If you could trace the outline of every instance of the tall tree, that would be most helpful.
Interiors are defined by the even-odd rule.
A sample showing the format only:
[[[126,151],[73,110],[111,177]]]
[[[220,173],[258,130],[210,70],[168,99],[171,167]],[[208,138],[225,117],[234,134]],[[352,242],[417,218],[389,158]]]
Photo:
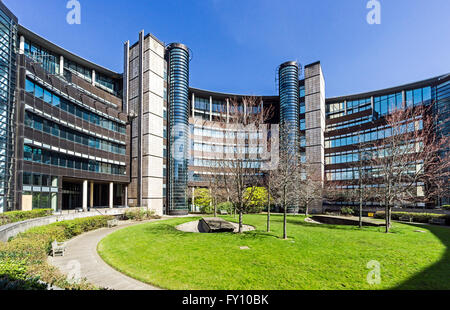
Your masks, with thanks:
[[[227,125],[226,149],[222,154],[217,156],[215,160],[220,168],[221,172],[221,186],[225,187],[234,208],[239,215],[239,233],[242,233],[243,221],[243,214],[248,211],[255,193],[259,187],[263,182],[261,166],[261,160],[259,152],[254,152],[260,145],[266,121],[270,118],[273,112],[272,107],[263,107],[262,99],[257,97],[244,97],[239,101],[235,98],[229,100],[229,108],[226,114],[222,115],[222,119]]]
[[[377,140],[373,145],[374,150],[372,176],[379,185],[377,189],[379,196],[379,202],[384,205],[386,212],[386,233],[388,233],[391,225],[391,212],[393,206],[411,205],[419,202],[424,203],[431,202],[447,187],[442,185],[449,176],[450,161],[448,152],[443,152],[448,146],[450,142],[449,137],[439,135],[440,124],[437,120],[437,116],[431,106],[422,105],[414,107],[391,108],[391,113],[385,117],[386,130],[384,139]]]
[[[278,203],[282,206],[284,212],[283,215],[283,239],[287,239],[287,213],[289,207],[298,207],[298,193],[297,189],[299,185],[297,181],[301,178],[298,176],[302,173],[300,167],[300,141],[294,137],[296,136],[293,127],[288,124],[280,125],[279,159],[277,163],[275,163],[276,167],[272,172],[272,183],[273,187],[276,191],[274,197]]]

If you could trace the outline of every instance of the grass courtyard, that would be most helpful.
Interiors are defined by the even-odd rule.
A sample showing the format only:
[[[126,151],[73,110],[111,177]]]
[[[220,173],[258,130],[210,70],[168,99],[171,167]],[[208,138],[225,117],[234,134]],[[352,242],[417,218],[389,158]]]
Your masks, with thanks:
[[[395,223],[391,234],[384,234],[384,227],[366,227],[362,230],[356,227],[347,226],[317,225],[306,223],[303,216],[289,216],[288,221],[288,240],[281,240],[283,216],[272,216],[272,233],[265,232],[266,215],[244,215],[244,223],[255,226],[256,230],[242,234],[204,234],[184,233],[176,230],[174,226],[200,218],[179,218],[143,224],[122,229],[108,236],[99,243],[98,252],[104,260],[118,270],[134,278],[165,289],[260,290],[345,289],[450,289],[450,229],[446,227],[412,225]],[[381,265],[381,284],[367,284],[367,262],[377,260]],[[241,246],[248,246],[250,250],[240,250]],[[237,221],[232,217],[223,217],[231,221]],[[426,233],[414,232],[420,229]]]

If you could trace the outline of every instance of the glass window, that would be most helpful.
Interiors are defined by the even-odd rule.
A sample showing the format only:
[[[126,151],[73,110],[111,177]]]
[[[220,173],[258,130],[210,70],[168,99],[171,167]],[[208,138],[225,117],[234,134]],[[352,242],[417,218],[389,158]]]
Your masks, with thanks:
[[[47,120],[43,120],[43,131],[46,133],[50,133],[51,131],[50,126],[50,122]]]
[[[35,85],[35,96],[38,98],[43,99],[44,93],[43,88],[39,87],[41,86]]]
[[[75,114],[75,108],[73,104],[69,103],[68,103],[67,107],[67,111],[71,114]]]
[[[33,82],[32,82],[27,79],[26,80],[26,84],[25,86],[26,92],[33,93],[34,93],[34,86],[35,86]]]
[[[24,145],[24,160],[32,161],[32,153],[33,151],[31,147],[26,145]]]
[[[55,166],[59,166],[59,157],[55,154],[53,153],[52,157],[51,158],[51,165]],[[55,186],[54,184],[53,186]]]
[[[42,162],[44,164],[50,165],[51,163],[51,156],[49,151],[43,151]]]
[[[423,89],[423,100],[425,103],[429,103],[431,100],[431,87],[427,87]]]
[[[406,94],[406,103],[407,107],[409,107],[413,105],[413,92],[411,91],[407,91]]]
[[[39,164],[42,160],[42,150],[40,149],[33,149],[33,161],[35,162],[39,162]]]
[[[422,89],[418,89],[414,90],[414,105],[417,105],[422,103]]]
[[[67,133],[67,140],[72,141],[73,143],[74,139],[74,135],[73,132],[69,130]]]
[[[43,130],[43,126],[42,119],[39,117],[35,116],[34,115],[33,120],[34,129],[42,131]]]
[[[41,180],[41,175],[39,174],[33,174],[33,185],[38,186],[42,185]]]
[[[48,186],[52,185],[50,183],[50,176],[48,175],[42,175],[42,186]]]
[[[60,98],[58,96],[54,95],[52,97],[52,104],[57,107],[61,106],[60,105]]]
[[[51,93],[46,90],[44,90],[44,101],[50,104],[51,104],[52,100],[52,96]]]
[[[23,185],[32,185],[32,177],[31,173],[27,172],[24,172],[23,175]]]

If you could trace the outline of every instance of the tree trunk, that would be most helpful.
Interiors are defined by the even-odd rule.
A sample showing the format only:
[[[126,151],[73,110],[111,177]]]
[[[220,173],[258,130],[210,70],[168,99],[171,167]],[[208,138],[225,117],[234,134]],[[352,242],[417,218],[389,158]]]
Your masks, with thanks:
[[[389,233],[389,229],[390,225],[389,220],[389,209],[387,201],[385,201],[385,225],[386,227],[385,232],[388,233]]]
[[[283,229],[283,239],[287,239],[287,207],[284,203],[284,212]]]
[[[308,208],[308,204],[305,204],[305,216],[307,217],[309,212],[307,211],[309,211]]]
[[[243,229],[242,230],[243,226],[243,203],[242,200],[240,204],[239,217],[239,233],[242,233]]]
[[[270,232],[270,214],[271,216],[270,211],[271,213],[270,206],[270,186],[269,184],[268,197],[268,203],[267,220],[267,232]]]
[[[214,217],[217,217],[217,205],[215,200],[214,203]]]
[[[287,239],[287,214],[286,197],[286,189],[284,189],[283,192],[283,205],[284,211],[283,228],[283,239]]]
[[[360,198],[359,213],[359,228],[362,228],[363,224],[362,223],[362,217],[363,203],[362,194],[360,191]]]
[[[239,229],[238,233],[242,233],[243,227],[243,213],[241,209],[239,212]]]

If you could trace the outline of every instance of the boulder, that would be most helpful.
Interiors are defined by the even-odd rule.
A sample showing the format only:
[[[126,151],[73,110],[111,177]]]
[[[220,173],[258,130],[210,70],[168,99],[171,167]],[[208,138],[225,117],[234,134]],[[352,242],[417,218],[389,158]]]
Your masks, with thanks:
[[[211,233],[234,232],[235,227],[230,223],[221,218],[217,218],[211,217],[213,218],[202,218],[199,223],[199,228],[200,232]]]

